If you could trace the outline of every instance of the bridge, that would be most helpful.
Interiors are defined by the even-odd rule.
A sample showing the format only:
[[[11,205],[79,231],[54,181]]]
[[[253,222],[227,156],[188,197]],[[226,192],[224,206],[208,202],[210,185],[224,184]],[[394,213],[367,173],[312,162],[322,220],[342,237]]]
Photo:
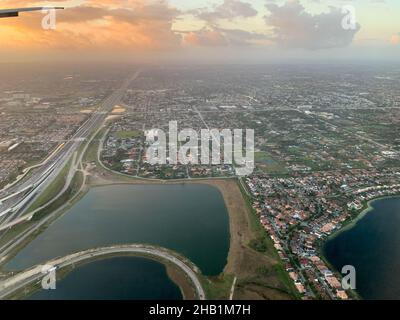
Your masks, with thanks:
[[[164,248],[140,244],[130,244],[126,245],[118,245],[87,250],[51,260],[42,265],[38,265],[0,281],[0,299],[4,299],[27,286],[38,282],[46,275],[42,273],[43,265],[49,265],[59,269],[79,263],[101,257],[106,257],[112,255],[122,255],[131,254],[152,257],[172,263],[182,270],[191,281],[196,292],[198,299],[205,300],[205,293],[198,276],[199,270],[196,266],[177,254]]]

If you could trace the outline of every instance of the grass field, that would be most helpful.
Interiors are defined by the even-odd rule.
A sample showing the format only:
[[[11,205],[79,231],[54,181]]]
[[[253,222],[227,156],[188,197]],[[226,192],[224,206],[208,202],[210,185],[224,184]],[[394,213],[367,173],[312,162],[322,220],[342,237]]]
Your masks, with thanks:
[[[29,208],[28,212],[36,209],[44,205],[45,204],[57,195],[63,188],[66,182],[66,175],[67,177],[69,171],[72,164],[72,160],[70,160],[64,167],[61,172],[56,178],[36,200]]]
[[[255,152],[255,162],[257,167],[266,173],[275,174],[286,174],[288,171],[283,163],[280,162],[276,160],[268,153],[264,151],[257,151],[259,152]]]
[[[263,250],[261,252],[257,251],[259,261],[262,262],[266,257],[270,264],[261,264],[253,266],[253,271],[256,284],[257,282],[261,287],[270,288],[266,291],[271,293],[275,298],[275,294],[282,298],[287,295],[287,298],[295,299],[299,299],[300,296],[288,274],[285,270],[283,263],[280,259],[271,239],[260,223],[256,214],[251,205],[251,199],[246,193],[242,186],[238,184],[243,198],[247,206],[251,232],[254,240],[262,243]],[[251,242],[247,244],[251,247]],[[276,291],[274,295],[273,289]]]

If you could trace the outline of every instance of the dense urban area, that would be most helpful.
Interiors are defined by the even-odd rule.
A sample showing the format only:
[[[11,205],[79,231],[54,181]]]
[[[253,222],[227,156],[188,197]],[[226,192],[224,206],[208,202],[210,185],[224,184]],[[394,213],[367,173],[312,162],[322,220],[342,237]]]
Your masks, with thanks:
[[[144,67],[138,79],[130,84],[119,104],[113,107],[108,119],[112,121],[101,141],[100,160],[105,167],[125,175],[144,179],[183,180],[211,178],[226,179],[235,178],[237,163],[226,163],[222,152],[220,164],[153,164],[148,160],[149,136],[156,128],[168,132],[170,122],[177,122],[179,130],[190,128],[198,132],[202,129],[255,129],[255,169],[250,175],[238,178],[255,214],[269,236],[300,296],[304,299],[355,299],[354,292],[343,290],[339,270],[335,270],[325,261],[320,249],[324,239],[356,218],[371,199],[400,194],[400,70],[387,65],[376,66],[268,65],[264,66],[164,67]],[[0,72],[0,187],[6,187],[29,168],[39,164],[72,137],[75,132],[95,111],[99,102],[109,95],[129,73],[123,66],[107,66],[107,68],[85,67],[78,69],[62,68],[45,72],[34,67],[28,70],[32,77],[27,79],[27,69],[7,74],[7,81],[1,81],[7,72]],[[256,251],[265,252],[266,242],[256,240],[250,244]]]

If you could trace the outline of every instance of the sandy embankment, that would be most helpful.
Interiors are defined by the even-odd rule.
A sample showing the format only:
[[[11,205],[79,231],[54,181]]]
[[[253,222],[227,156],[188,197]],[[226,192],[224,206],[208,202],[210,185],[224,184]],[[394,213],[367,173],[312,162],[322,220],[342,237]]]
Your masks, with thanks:
[[[90,185],[97,186],[115,184],[183,184],[203,184],[210,185],[217,188],[221,192],[229,215],[230,231],[230,246],[227,263],[223,273],[235,275],[241,274],[245,261],[244,249],[253,237],[250,227],[248,208],[241,192],[236,179],[200,179],[196,180],[192,179],[175,181],[137,179],[112,173],[108,171],[106,172],[102,171],[102,176],[97,175],[93,176]]]

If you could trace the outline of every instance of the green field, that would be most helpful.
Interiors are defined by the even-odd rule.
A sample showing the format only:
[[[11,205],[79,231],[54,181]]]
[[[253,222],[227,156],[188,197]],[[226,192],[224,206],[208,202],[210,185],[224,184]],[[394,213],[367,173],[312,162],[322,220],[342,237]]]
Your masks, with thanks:
[[[258,168],[265,172],[265,173],[278,174],[284,174],[288,172],[288,171],[284,165],[284,164],[276,160],[267,152],[263,151],[258,151],[260,152],[255,152],[255,162]]]

